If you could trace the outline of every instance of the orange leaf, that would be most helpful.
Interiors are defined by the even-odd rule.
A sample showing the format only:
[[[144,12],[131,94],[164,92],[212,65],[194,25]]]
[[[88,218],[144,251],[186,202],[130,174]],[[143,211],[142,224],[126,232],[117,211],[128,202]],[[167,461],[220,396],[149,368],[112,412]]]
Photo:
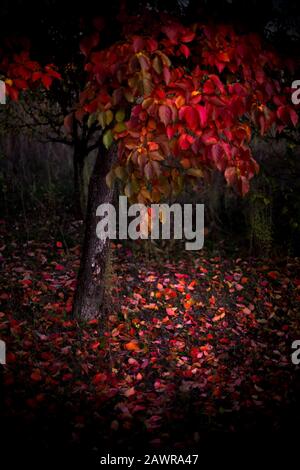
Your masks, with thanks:
[[[225,317],[225,313],[223,313],[219,315],[215,315],[212,319],[213,323],[214,322],[218,321]]]
[[[132,342],[128,342],[125,346],[125,350],[126,349],[130,351],[140,351],[140,348],[137,342],[135,341],[130,341]]]
[[[123,393],[125,397],[129,397],[134,395],[136,392],[134,387],[132,387],[124,391],[124,393]]]

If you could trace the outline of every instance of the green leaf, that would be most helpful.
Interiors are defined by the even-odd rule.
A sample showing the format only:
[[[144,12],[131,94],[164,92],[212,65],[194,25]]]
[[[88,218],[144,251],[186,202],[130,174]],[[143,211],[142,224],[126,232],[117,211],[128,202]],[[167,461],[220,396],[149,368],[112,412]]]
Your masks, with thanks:
[[[118,123],[119,123],[123,122],[125,118],[125,114],[124,110],[118,110],[115,115],[115,118]]]
[[[187,174],[195,177],[203,177],[203,171],[201,169],[195,168],[191,168],[186,171]]]
[[[125,126],[124,122],[118,122],[114,127],[114,132],[119,133],[124,132],[126,129],[126,124]]]
[[[114,116],[112,111],[111,110],[107,110],[105,114],[105,117],[106,125],[109,125],[112,121]]]
[[[88,119],[87,124],[88,128],[89,128],[93,125],[97,118],[96,114],[94,113],[90,115]]]
[[[113,135],[111,130],[107,130],[103,136],[103,143],[108,150],[113,141]]]

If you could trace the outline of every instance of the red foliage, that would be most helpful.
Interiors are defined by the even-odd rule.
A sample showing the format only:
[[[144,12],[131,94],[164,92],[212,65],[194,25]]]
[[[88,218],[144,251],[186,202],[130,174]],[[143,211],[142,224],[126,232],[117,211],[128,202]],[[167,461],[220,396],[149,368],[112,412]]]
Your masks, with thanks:
[[[29,49],[26,49],[19,53],[5,54],[0,49],[0,73],[4,75],[5,79],[7,95],[13,100],[18,100],[20,91],[29,89],[33,89],[41,85],[47,89],[50,88],[54,79],[60,79],[61,77],[53,64],[50,64],[43,66],[36,61],[33,61],[30,57]]]
[[[210,26],[197,24],[190,28],[170,22],[162,28],[158,26],[148,35],[129,34],[124,40],[101,50],[101,21],[96,21],[97,31],[83,39],[80,48],[84,56],[87,79],[77,107],[77,118],[81,119],[88,114],[93,122],[97,120],[104,130],[103,141],[108,148],[114,140],[118,141],[119,157],[117,167],[125,167],[125,171],[113,168],[107,179],[109,185],[116,177],[122,179],[126,194],[130,199],[145,203],[165,199],[180,192],[186,182],[196,183],[196,177],[203,177],[213,168],[223,172],[227,183],[244,195],[249,191],[249,182],[258,170],[258,165],[253,158],[249,143],[256,130],[263,136],[271,127],[279,132],[287,126],[297,126],[299,116],[289,103],[289,90],[282,84],[281,77],[284,65],[274,52],[265,50],[259,37],[253,34],[239,35],[229,26]],[[49,89],[54,79],[61,78],[53,65],[42,66],[29,58],[28,49],[9,58],[5,57],[0,64],[0,69],[6,78],[7,92],[12,99],[17,99],[20,91],[41,85]],[[70,118],[66,116],[66,127],[70,128]]]
[[[194,177],[188,169],[205,170],[215,168],[223,172],[229,185],[235,186],[243,195],[249,190],[249,181],[259,169],[253,158],[249,144],[254,131],[259,131],[263,136],[272,126],[280,132],[285,126],[297,125],[298,115],[288,102],[288,90],[284,88],[278,77],[284,66],[274,52],[264,50],[260,38],[255,34],[239,35],[229,26],[214,26],[196,25],[191,29],[175,23],[171,23],[160,30],[152,32],[150,36],[128,36],[126,40],[99,51],[95,41],[89,43],[93,48],[88,56],[85,68],[89,76],[87,86],[81,97],[81,102],[77,114],[79,118],[85,113],[94,114],[106,131],[104,142],[108,147],[114,139],[119,141],[119,165],[129,167],[129,171],[121,173],[130,197],[142,202],[162,199],[181,190],[184,182]],[[113,170],[109,179],[121,175]],[[154,150],[149,147],[149,142],[158,144]],[[164,164],[171,156],[171,165]]]

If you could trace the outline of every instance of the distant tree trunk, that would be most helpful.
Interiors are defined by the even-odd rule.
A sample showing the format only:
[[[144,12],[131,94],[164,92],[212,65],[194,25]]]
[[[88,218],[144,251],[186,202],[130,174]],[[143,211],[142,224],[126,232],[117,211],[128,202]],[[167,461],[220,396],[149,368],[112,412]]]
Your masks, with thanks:
[[[74,145],[73,163],[74,175],[74,201],[75,213],[76,217],[80,218],[80,219],[84,218],[86,209],[85,191],[84,184],[84,164],[86,156],[86,151],[83,145],[79,142]]]
[[[96,234],[96,226],[98,221],[96,219],[96,210],[99,205],[103,203],[112,203],[114,190],[106,185],[106,176],[116,158],[117,152],[115,145],[112,145],[108,152],[102,145],[97,157],[89,185],[88,203],[87,207],[85,235],[79,272],[77,282],[77,288],[75,294],[73,308],[73,313],[75,317],[85,319],[100,317],[103,310],[105,295],[105,276],[110,245],[109,238],[104,241],[98,238]]]

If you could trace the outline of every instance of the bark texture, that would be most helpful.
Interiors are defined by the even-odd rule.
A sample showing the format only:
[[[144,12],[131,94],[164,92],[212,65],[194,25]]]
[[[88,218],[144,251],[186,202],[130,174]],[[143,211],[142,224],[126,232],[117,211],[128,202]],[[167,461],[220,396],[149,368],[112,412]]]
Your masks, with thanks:
[[[114,189],[107,186],[105,178],[116,158],[117,152],[116,146],[113,144],[108,151],[102,146],[97,157],[89,185],[88,203],[87,207],[85,235],[82,253],[81,263],[78,275],[77,286],[74,299],[73,309],[73,313],[76,318],[87,319],[104,316],[105,286],[105,277],[110,244],[109,238],[104,241],[98,238],[96,234],[96,228],[98,221],[96,217],[96,212],[97,208],[100,204],[113,202]]]

